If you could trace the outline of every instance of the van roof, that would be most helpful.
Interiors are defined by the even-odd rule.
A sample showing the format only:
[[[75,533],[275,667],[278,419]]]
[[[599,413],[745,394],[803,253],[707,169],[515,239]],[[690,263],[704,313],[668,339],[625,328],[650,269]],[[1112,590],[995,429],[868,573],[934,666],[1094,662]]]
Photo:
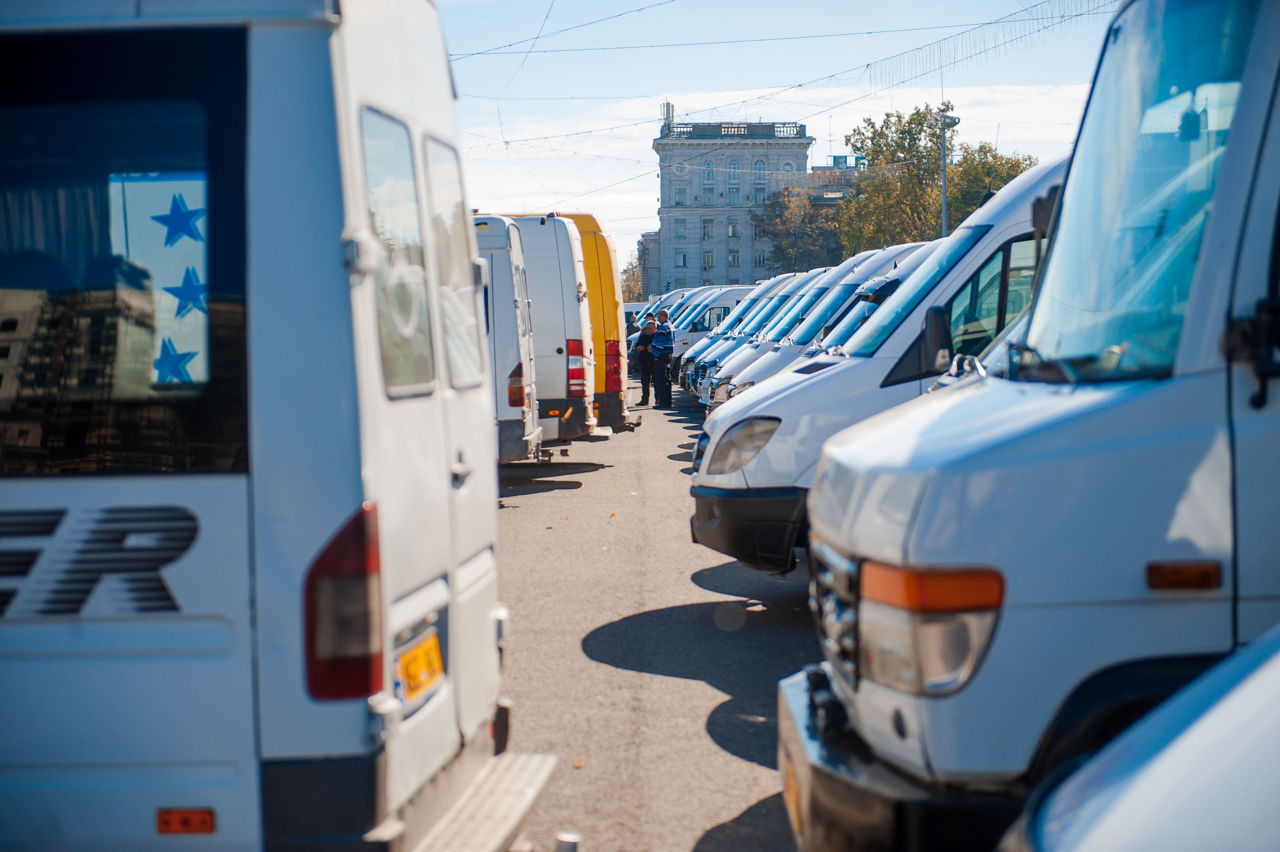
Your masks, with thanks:
[[[482,250],[489,249],[505,249],[510,248],[513,237],[511,231],[516,228],[515,222],[509,217],[485,215],[478,215],[473,217],[474,224],[476,231],[477,247]]]
[[[338,0],[11,0],[0,5],[0,31],[134,27],[140,24],[172,26],[236,22],[297,20],[338,22]]]

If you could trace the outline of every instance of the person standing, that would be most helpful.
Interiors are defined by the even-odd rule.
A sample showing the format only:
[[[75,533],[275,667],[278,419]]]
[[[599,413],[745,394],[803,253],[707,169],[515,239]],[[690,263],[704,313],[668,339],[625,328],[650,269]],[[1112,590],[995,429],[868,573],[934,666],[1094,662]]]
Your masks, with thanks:
[[[653,318],[649,318],[640,332],[634,347],[637,358],[641,384],[641,397],[638,405],[645,405],[649,404],[650,388],[653,377],[654,356],[652,350],[652,342],[656,329],[656,322]]]
[[[656,403],[655,407],[664,408],[672,408],[672,397],[670,369],[674,346],[674,330],[669,320],[668,312],[661,308],[657,313],[656,328],[651,345],[654,359],[654,392]]]

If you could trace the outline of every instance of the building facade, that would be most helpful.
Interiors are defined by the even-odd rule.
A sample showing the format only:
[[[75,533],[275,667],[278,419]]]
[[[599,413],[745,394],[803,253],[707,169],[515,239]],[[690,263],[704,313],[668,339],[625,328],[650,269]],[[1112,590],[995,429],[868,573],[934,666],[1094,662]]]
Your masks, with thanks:
[[[659,158],[660,200],[657,240],[641,240],[641,249],[650,253],[647,266],[657,274],[645,276],[645,296],[649,297],[675,289],[705,285],[749,284],[767,276],[766,262],[771,242],[755,232],[751,214],[762,210],[766,197],[786,187],[808,187],[808,152],[814,141],[802,123],[675,123],[671,106],[664,104],[664,122],[652,145]]]

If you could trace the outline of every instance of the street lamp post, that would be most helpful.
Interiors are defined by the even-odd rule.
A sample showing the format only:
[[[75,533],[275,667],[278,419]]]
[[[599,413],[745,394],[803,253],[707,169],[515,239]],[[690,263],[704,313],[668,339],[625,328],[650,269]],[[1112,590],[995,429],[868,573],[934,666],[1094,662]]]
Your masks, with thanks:
[[[956,116],[940,113],[932,117],[931,123],[940,128],[942,136],[941,157],[941,174],[942,186],[941,209],[941,237],[947,236],[947,147],[946,135],[947,130],[955,127],[961,120]]]

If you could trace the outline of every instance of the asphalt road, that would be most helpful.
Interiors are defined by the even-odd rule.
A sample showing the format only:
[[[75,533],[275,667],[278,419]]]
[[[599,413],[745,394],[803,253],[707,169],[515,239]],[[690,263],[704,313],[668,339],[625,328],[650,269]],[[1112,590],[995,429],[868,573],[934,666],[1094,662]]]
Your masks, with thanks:
[[[580,850],[793,850],[776,770],[776,681],[819,657],[800,576],[784,582],[751,570],[690,540],[689,452],[703,415],[690,396],[676,390],[676,410],[637,409],[644,422],[636,431],[572,444],[569,456],[544,465],[514,465],[501,471],[500,547],[501,595],[513,612],[506,648],[506,693],[514,700],[512,749],[556,753],[559,766],[526,824],[523,837],[535,850],[553,850],[556,831],[571,830],[583,835]]]

